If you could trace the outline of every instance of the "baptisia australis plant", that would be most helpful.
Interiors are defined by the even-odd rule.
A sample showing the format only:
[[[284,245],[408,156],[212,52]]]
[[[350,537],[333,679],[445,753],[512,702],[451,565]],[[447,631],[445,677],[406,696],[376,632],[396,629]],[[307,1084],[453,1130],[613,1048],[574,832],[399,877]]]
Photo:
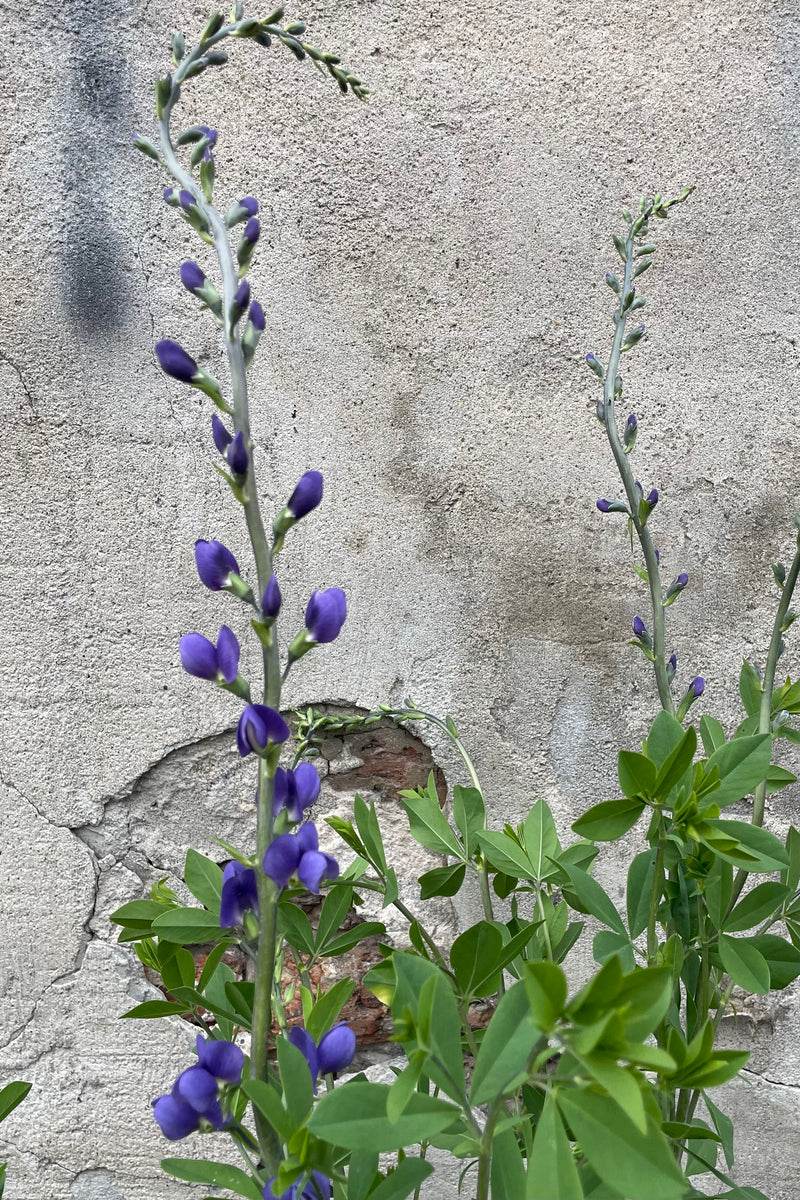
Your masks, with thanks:
[[[287,538],[323,501],[323,476],[308,469],[265,530],[249,424],[247,375],[266,321],[247,276],[260,240],[259,202],[249,195],[230,204],[224,217],[214,203],[216,131],[200,124],[172,135],[174,108],[191,77],[224,65],[226,39],[283,44],[361,99],[367,93],[338,60],[303,41],[303,26],[246,17],[237,3],[228,22],[213,13],[192,50],[175,34],[172,72],[156,85],[159,140],[134,139],[172,178],[164,199],[216,255],[216,267],[184,262],[179,278],[220,329],[228,370],[225,385],[173,340],[157,344],[158,363],[169,376],[208,395],[216,407],[209,440],[220,474],[243,509],[255,565],[242,568],[223,541],[198,539],[194,554],[200,582],[246,612],[261,651],[262,686],[242,677],[235,618],[215,634],[185,633],[178,647],[187,672],[226,690],[242,704],[235,738],[242,761],[258,763],[256,848],[227,846],[225,868],[189,848],[184,883],[200,905],[186,908],[163,882],[113,915],[143,962],[160,974],[167,999],[146,1001],[127,1017],[184,1016],[201,1027],[196,1058],[153,1105],[154,1119],[170,1141],[201,1134],[232,1139],[245,1167],[214,1159],[166,1158],[168,1173],[255,1200],[405,1200],[430,1176],[429,1146],[461,1160],[464,1188],[480,1200],[675,1200],[704,1195],[760,1197],[732,1183],[733,1129],[709,1093],[738,1073],[748,1054],[717,1048],[716,1033],[737,985],[753,993],[783,988],[800,973],[800,834],[790,828],[785,845],[763,828],[765,794],[795,779],[770,763],[774,739],[800,740],[790,718],[800,711],[800,683],[774,684],[800,561],[774,567],[782,598],[763,674],[746,664],[739,682],[747,716],[730,740],[713,716],[700,719],[703,758],[688,711],[707,692],[699,674],[674,695],[678,658],[668,649],[665,613],[691,582],[683,566],[665,589],[651,532],[660,491],[635,479],[630,464],[641,423],[632,412],[619,429],[620,358],[645,340],[645,326],[627,324],[645,305],[634,283],[653,262],[647,229],[687,197],[643,199],[615,242],[624,270],[606,279],[618,299],[608,365],[591,353],[586,360],[604,388],[596,407],[622,479],[624,499],[600,499],[600,513],[625,515],[640,544],[652,612],[633,620],[633,642],[653,665],[661,710],[640,750],[619,753],[620,798],[595,804],[572,825],[579,839],[565,845],[547,803],[539,799],[519,827],[488,828],[484,787],[452,718],[440,719],[409,700],[359,716],[310,710],[294,715],[294,736],[280,708],[282,683],[303,656],[339,637],[347,615],[346,595],[336,586],[312,591],[301,628],[281,653],[279,559]],[[355,857],[345,869],[324,849],[309,814],[321,787],[313,760],[323,740],[384,721],[432,724],[460,753],[467,779],[453,788],[452,821],[443,814],[435,782],[400,794],[414,839],[443,862],[420,877],[420,900],[454,896],[469,877],[476,881],[484,915],[445,947],[401,896],[374,805],[356,797],[352,819],[327,819]],[[378,920],[341,928],[347,912],[370,892],[407,919],[409,948],[379,943],[382,957],[364,982],[389,1009],[405,1062],[390,1085],[336,1077],[353,1063],[356,1035],[340,1018],[354,981],[313,988],[312,969],[386,929]],[[624,915],[590,872],[599,846],[629,833],[642,819],[641,848],[630,864]],[[584,931],[586,915],[593,917],[596,973],[570,997],[562,963]],[[252,960],[252,980],[237,979],[224,959],[234,945]],[[753,821],[720,817],[754,791]],[[316,927],[296,901],[309,893],[323,896]],[[489,1025],[477,1028],[469,1007],[477,999],[491,1006]],[[290,953],[301,982],[282,985],[282,967]],[[198,978],[190,946],[211,945]],[[302,1026],[290,1006],[299,994]]]

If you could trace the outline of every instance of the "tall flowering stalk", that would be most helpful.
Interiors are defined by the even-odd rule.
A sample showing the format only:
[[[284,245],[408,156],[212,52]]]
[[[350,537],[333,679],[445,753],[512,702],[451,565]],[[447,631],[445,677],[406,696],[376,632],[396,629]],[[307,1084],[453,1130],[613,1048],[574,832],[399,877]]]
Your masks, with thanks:
[[[249,39],[268,49],[274,42],[285,45],[298,60],[307,58],[336,81],[341,91],[364,101],[368,93],[359,79],[344,69],[337,55],[320,51],[302,40],[303,24],[281,25],[284,10],[278,9],[262,20],[245,18],[242,4],[235,4],[228,22],[217,11],[208,20],[195,47],[187,52],[182,34],[173,35],[173,71],[156,83],[156,99],[159,135],[156,144],[137,135],[133,139],[138,148],[165,168],[175,185],[165,191],[165,199],[216,253],[221,286],[217,287],[194,261],[182,264],[180,275],[184,288],[203,302],[221,330],[229,378],[229,399],[221,385],[178,344],[166,338],[155,347],[160,366],[170,377],[204,391],[232,422],[232,433],[218,415],[213,418],[213,439],[229,470],[219,469],[243,509],[255,566],[256,590],[244,583],[235,559],[221,542],[197,542],[196,555],[200,580],[214,590],[228,590],[254,609],[253,630],[260,640],[263,671],[262,702],[246,706],[239,723],[238,744],[242,757],[253,751],[258,757],[256,869],[243,881],[241,872],[223,881],[223,905],[231,916],[245,913],[246,895],[258,915],[255,985],[251,1032],[250,1077],[260,1082],[268,1079],[278,898],[296,869],[302,881],[319,883],[323,873],[339,871],[333,859],[317,854],[315,827],[304,824],[296,838],[309,842],[308,853],[293,860],[294,834],[276,834],[275,781],[280,749],[290,732],[279,714],[282,683],[293,663],[305,652],[338,636],[346,615],[345,593],[336,588],[314,592],[309,602],[305,629],[292,642],[282,671],[277,626],[281,597],[273,566],[288,530],[321,503],[323,484],[319,471],[306,471],[267,535],[258,490],[250,426],[247,369],[252,362],[266,321],[246,277],[260,237],[258,199],[248,196],[231,205],[224,216],[213,204],[217,131],[199,124],[173,135],[172,122],[184,85],[198,74],[224,66],[228,55],[217,47],[228,39]],[[223,625],[216,648],[200,634],[187,634],[181,641],[182,664],[190,673],[219,682],[247,700],[251,689],[237,678],[239,647],[230,629]],[[274,1175],[280,1158],[276,1130],[255,1110],[261,1159]],[[303,816],[285,807],[282,825]]]

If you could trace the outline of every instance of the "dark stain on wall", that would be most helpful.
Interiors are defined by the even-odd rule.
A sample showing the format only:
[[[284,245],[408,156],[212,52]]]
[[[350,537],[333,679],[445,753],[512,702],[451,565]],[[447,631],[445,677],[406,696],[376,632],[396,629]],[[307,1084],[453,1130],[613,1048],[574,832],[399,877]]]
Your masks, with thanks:
[[[123,10],[118,0],[96,2],[77,6],[67,24],[70,50],[61,128],[64,144],[65,235],[60,282],[69,317],[77,334],[85,339],[111,333],[122,324],[127,298],[127,283],[119,265],[125,249],[113,215],[115,172],[121,141],[127,141],[133,117],[129,101],[130,71],[120,48],[118,30]]]

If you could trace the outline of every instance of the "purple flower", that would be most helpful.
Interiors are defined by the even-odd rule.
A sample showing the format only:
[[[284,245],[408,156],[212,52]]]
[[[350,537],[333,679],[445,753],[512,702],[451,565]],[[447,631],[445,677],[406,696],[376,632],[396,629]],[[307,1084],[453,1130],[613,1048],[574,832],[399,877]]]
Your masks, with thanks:
[[[646,627],[644,621],[639,616],[635,616],[633,620],[632,626],[634,634],[638,637],[640,637],[646,634]]]
[[[214,443],[220,454],[224,454],[232,440],[232,436],[222,421],[217,415],[212,416],[212,434]]]
[[[647,502],[651,508],[655,506],[658,502],[659,496],[658,490],[654,487],[649,493],[647,497]]]
[[[676,583],[682,588],[684,588],[688,585],[689,579],[688,573],[682,572],[677,578]]]
[[[318,837],[316,828],[312,822],[306,822],[296,834],[281,834],[272,841],[264,856],[263,867],[265,874],[282,888],[287,886],[294,873],[309,891],[318,894],[322,878],[336,878],[339,873],[338,863],[333,857],[318,850]]]
[[[289,728],[282,716],[272,708],[262,704],[250,704],[242,711],[237,730],[237,742],[240,755],[244,758],[252,751],[259,755],[263,754],[273,745],[282,743],[287,740],[290,734]]]
[[[304,762],[293,770],[278,768],[275,775],[274,808],[275,815],[284,808],[293,822],[302,822],[304,811],[315,803],[320,791],[320,779],[316,768],[309,762]]]
[[[171,206],[176,207],[180,205],[179,195],[176,189],[171,187],[164,189],[163,198],[166,203]]]
[[[195,1041],[200,1066],[216,1078],[233,1086],[237,1086],[241,1081],[245,1058],[244,1054],[240,1048],[232,1042],[214,1038],[204,1039],[200,1034]]]
[[[201,1065],[194,1065],[183,1072],[177,1078],[173,1087],[173,1095],[188,1104],[198,1113],[203,1113],[213,1106],[218,1094],[218,1084],[213,1075]]]
[[[250,306],[249,313],[249,320],[257,331],[263,332],[265,325],[265,318],[263,309],[259,301],[253,300]]]
[[[238,860],[227,864],[223,872],[220,914],[220,927],[224,929],[233,928],[242,924],[245,912],[251,911],[257,914],[259,910],[255,869],[244,867]]]
[[[247,280],[243,280],[239,285],[236,291],[234,298],[233,305],[236,310],[241,313],[248,307],[250,300],[250,285]]]
[[[168,375],[182,382],[191,383],[199,373],[197,364],[177,342],[170,340],[162,340],[157,343],[155,350],[161,368]]]
[[[232,553],[221,543],[215,540],[210,541],[199,539],[195,544],[195,557],[198,573],[201,580],[209,589],[217,591],[229,586],[231,572],[239,575],[239,567]]]
[[[319,1067],[317,1046],[314,1040],[306,1030],[299,1026],[294,1026],[289,1033],[289,1040],[304,1056],[308,1064],[313,1084],[316,1092],[316,1082],[319,1072]]]
[[[676,653],[673,652],[670,657],[668,661],[668,667],[672,670],[673,674],[677,669],[677,658]]]
[[[312,470],[307,472],[301,477],[292,494],[286,507],[290,516],[298,521],[319,505],[323,494],[323,478],[320,472]]]
[[[180,273],[181,281],[186,289],[191,292],[195,292],[203,287],[206,281],[206,277],[204,273],[197,263],[193,261],[187,261],[181,264]]]
[[[285,1191],[279,1194],[273,1190],[273,1186],[276,1182],[277,1176],[271,1178],[265,1186],[263,1193],[263,1200],[329,1200],[332,1195],[332,1185],[330,1179],[319,1171],[314,1170],[302,1191],[297,1190],[301,1187],[299,1182],[292,1185]]]
[[[319,1070],[323,1074],[339,1072],[347,1068],[351,1063],[355,1054],[356,1046],[356,1036],[352,1029],[345,1023],[340,1023],[332,1028],[320,1041],[318,1049]]]
[[[171,1140],[178,1140],[199,1129],[202,1121],[206,1121],[215,1129],[220,1130],[225,1123],[217,1096],[217,1082],[202,1066],[193,1066],[181,1074],[175,1082],[170,1094],[162,1096],[153,1101],[154,1118],[165,1136]]]
[[[197,204],[195,198],[192,193],[185,189],[179,191],[179,204],[187,211]]]
[[[246,224],[242,236],[242,242],[250,246],[254,246],[260,237],[260,223],[257,218],[251,217]]]
[[[631,413],[627,418],[626,427],[626,431],[635,431],[637,428],[637,419],[635,413]]]
[[[198,127],[203,133],[208,140],[211,146],[215,146],[218,138],[218,131],[205,125],[199,125]]]
[[[611,503],[606,499],[598,499],[596,502],[597,509],[603,513],[608,513],[611,509]]]
[[[243,432],[239,431],[232,440],[231,444],[227,452],[226,458],[233,472],[238,475],[245,475],[248,469],[249,459],[248,452],[245,443]]]
[[[278,616],[282,602],[282,597],[276,576],[273,574],[270,579],[264,590],[261,603],[262,613],[265,618],[274,619]]]
[[[702,695],[705,689],[705,679],[702,677],[695,677],[690,684],[688,689],[693,695],[695,699]]]
[[[307,607],[305,617],[306,628],[314,643],[328,643],[334,640],[340,632],[347,615],[346,597],[342,589],[335,587],[313,591]]]
[[[190,675],[209,680],[222,680],[229,685],[237,678],[240,653],[240,647],[235,635],[229,627],[223,625],[218,636],[216,648],[209,640],[199,633],[190,633],[182,637],[179,644],[179,651],[183,667]]]
[[[239,207],[243,209],[247,214],[251,218],[255,216],[259,209],[259,204],[256,198],[248,196],[240,199],[238,202]]]
[[[157,1098],[152,1104],[154,1117],[162,1132],[170,1140],[180,1140],[199,1128],[200,1116],[191,1106],[172,1095],[167,1094]]]

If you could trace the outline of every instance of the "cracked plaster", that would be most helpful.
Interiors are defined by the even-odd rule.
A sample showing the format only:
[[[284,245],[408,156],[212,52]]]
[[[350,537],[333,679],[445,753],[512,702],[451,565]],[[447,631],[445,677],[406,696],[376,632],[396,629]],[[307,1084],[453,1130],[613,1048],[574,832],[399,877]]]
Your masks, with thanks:
[[[637,456],[663,498],[654,520],[666,566],[692,577],[669,621],[682,672],[708,676],[707,705],[731,728],[738,714],[734,683],[741,657],[762,657],[773,610],[768,563],[787,551],[800,480],[798,215],[792,185],[798,174],[800,24],[789,0],[684,0],[656,11],[643,0],[500,2],[477,36],[471,5],[321,0],[309,16],[315,39],[339,47],[375,92],[369,108],[344,103],[303,64],[238,48],[235,66],[195,89],[198,117],[220,126],[219,189],[263,198],[265,232],[251,279],[269,322],[254,377],[254,427],[265,494],[281,502],[301,470],[318,465],[328,481],[324,508],[291,539],[281,565],[289,630],[310,586],[344,585],[351,605],[344,636],[290,678],[287,703],[341,699],[364,707],[409,693],[433,711],[453,714],[478,763],[496,821],[517,820],[536,795],[547,796],[562,831],[588,803],[613,798],[616,749],[637,744],[655,707],[648,669],[625,646],[638,595],[619,527],[599,520],[592,501],[617,485],[591,410],[594,390],[581,356],[607,343],[609,233],[621,203],[645,188],[699,184],[689,206],[659,230],[657,266],[647,277],[649,339],[625,369],[641,427]],[[0,622],[3,918],[3,1073],[33,1068],[35,1092],[1,1130],[13,1147],[9,1200],[48,1200],[67,1191],[89,1200],[174,1200],[188,1189],[162,1179],[147,1101],[183,1063],[186,1029],[113,1022],[134,983],[130,957],[108,944],[107,911],[180,856],[168,795],[170,771],[232,726],[237,706],[180,673],[176,639],[189,628],[214,629],[232,610],[191,584],[193,539],[221,535],[246,562],[235,504],[211,480],[207,402],[164,379],[153,366],[152,339],[171,335],[211,364],[218,344],[176,288],[177,265],[196,245],[161,202],[158,173],[128,152],[130,130],[150,131],[152,88],[173,25],[197,28],[195,9],[65,3],[8,21],[8,71],[0,82],[3,228],[0,430],[5,466]],[[800,1122],[796,987],[729,1035],[755,1045],[750,1078],[724,1092],[738,1129],[739,1176],[779,1200],[795,1200]],[[198,804],[184,811],[187,833],[200,834],[226,801],[198,777]],[[164,823],[162,844],[131,806],[136,782],[159,777],[150,817]],[[797,816],[798,788],[768,798],[768,822],[780,833]],[[249,785],[232,775],[225,819],[244,830]],[[597,871],[616,897],[624,885],[618,861],[604,851]],[[457,782],[458,763],[434,737],[435,756]]]

